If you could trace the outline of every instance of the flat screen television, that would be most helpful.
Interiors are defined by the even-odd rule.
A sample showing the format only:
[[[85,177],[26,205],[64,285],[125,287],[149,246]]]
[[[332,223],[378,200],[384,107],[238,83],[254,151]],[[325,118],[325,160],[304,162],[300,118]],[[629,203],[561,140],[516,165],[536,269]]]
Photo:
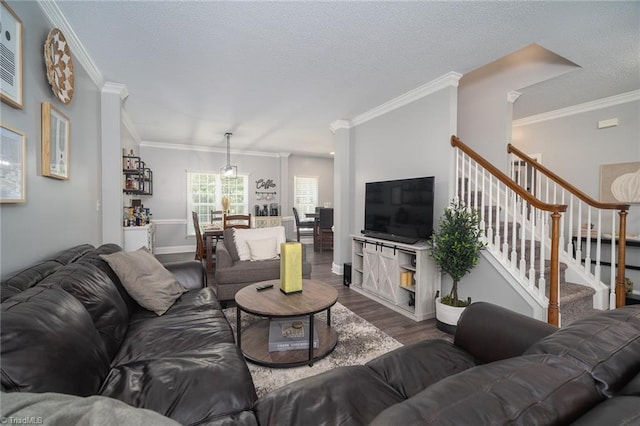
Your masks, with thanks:
[[[433,231],[434,195],[434,176],[366,183],[365,200],[365,215],[364,234],[371,237],[412,244],[422,240],[427,240]]]

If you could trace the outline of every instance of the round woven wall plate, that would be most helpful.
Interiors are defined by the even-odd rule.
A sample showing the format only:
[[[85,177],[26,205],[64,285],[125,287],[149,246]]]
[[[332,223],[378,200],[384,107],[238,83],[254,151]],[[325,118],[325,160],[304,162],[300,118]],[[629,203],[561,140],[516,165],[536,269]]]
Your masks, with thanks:
[[[47,78],[54,94],[62,103],[67,104],[72,101],[74,93],[74,68],[70,48],[62,32],[58,28],[53,28],[48,35],[44,47],[44,54]]]

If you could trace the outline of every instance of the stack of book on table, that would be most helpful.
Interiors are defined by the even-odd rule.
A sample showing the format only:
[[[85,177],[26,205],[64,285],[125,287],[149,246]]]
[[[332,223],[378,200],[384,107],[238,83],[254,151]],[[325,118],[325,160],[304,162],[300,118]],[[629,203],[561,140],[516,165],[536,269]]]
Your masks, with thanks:
[[[299,318],[273,319],[270,320],[268,348],[269,352],[275,352],[293,350],[300,350],[309,349],[309,317],[297,317]],[[318,348],[319,344],[318,336],[314,332],[313,345],[314,348]]]

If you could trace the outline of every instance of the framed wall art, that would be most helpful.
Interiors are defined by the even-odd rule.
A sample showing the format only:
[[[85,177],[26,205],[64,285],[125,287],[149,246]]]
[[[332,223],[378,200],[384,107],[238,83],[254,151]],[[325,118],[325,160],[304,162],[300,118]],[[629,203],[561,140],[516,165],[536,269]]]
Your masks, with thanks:
[[[0,0],[0,47],[2,58],[0,62],[0,71],[2,78],[0,86],[0,100],[5,103],[19,109],[23,109],[23,25],[20,19],[4,0]]]
[[[25,202],[26,198],[25,193],[25,137],[23,133],[19,131],[2,124],[0,127],[0,203],[20,203]]]
[[[70,143],[70,121],[65,115],[49,102],[42,103],[42,175],[58,179],[68,179],[70,165],[69,161]]]
[[[640,203],[640,162],[628,162],[624,163],[606,164],[601,165],[600,176],[600,201],[611,203]]]

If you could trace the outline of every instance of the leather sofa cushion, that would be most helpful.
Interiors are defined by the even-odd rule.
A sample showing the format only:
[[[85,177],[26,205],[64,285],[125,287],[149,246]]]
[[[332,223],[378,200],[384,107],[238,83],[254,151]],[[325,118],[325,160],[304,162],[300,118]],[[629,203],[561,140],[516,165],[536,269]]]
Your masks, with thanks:
[[[441,380],[403,403],[392,406],[380,414],[370,425],[411,425],[434,424],[469,425],[500,425],[504,424],[537,425],[568,424],[602,400],[589,373],[567,360],[553,355],[534,355],[512,358],[479,366]]]
[[[611,397],[631,380],[640,370],[640,305],[632,305],[626,307],[601,313],[594,316],[576,321],[534,344],[526,353],[531,354],[540,353],[553,354],[566,358],[590,373],[596,382],[599,390],[604,396]]]
[[[88,312],[76,298],[62,289],[36,286],[2,303],[0,321],[1,327],[2,389],[8,391],[41,392],[57,392],[85,396],[97,393],[102,382],[108,373],[109,363],[105,346]]]
[[[207,348],[194,351],[189,357],[184,353],[177,355],[132,362],[112,368],[99,393],[104,396],[116,398],[136,407],[150,409],[173,419],[182,424],[201,424],[242,411],[250,410],[256,399],[255,389],[246,363],[235,343],[225,343],[213,344],[209,343]],[[166,341],[157,343],[163,345],[169,344],[179,353],[182,342],[174,337],[171,342]]]
[[[366,363],[366,366],[370,367],[395,389],[406,398],[410,398],[434,383],[444,378],[475,366],[474,358],[469,354],[445,340],[429,340],[401,347]]]
[[[31,266],[2,281],[0,288],[0,301],[4,301],[10,297],[36,285],[36,284],[59,268],[69,263],[74,261],[94,247],[88,244],[83,244],[57,253],[41,262]]]
[[[593,408],[579,419],[571,426],[592,426],[615,425],[636,425],[640,424],[640,397],[628,396],[621,396],[609,399],[605,401]]]
[[[188,289],[199,289],[207,286],[207,274],[201,261],[194,260],[192,261],[182,261],[166,263],[163,263],[163,266],[172,273],[181,286]]]
[[[97,248],[86,253],[75,262],[79,264],[90,264],[95,266],[104,272],[110,279],[115,286],[128,309],[130,314],[139,309],[140,307],[135,300],[131,297],[122,284],[119,278],[104,259],[99,255],[106,254],[110,254],[122,251],[121,247],[115,244],[104,244]]]
[[[303,425],[307,424],[324,425],[367,425],[385,408],[403,401],[404,397],[389,385],[370,368],[363,366],[351,366],[347,367],[339,367],[329,371],[297,381],[270,393],[263,397],[255,404],[254,409],[259,425]],[[406,424],[395,421],[388,424]]]
[[[115,367],[125,364],[162,358],[198,356],[212,346],[218,343],[234,343],[233,333],[211,288],[193,290],[186,293],[161,317],[157,317],[153,312],[141,310],[132,316],[126,336],[118,352],[110,364]]]
[[[485,302],[477,302],[472,304],[464,310],[459,320],[454,340],[454,344],[474,356],[479,363],[487,363],[522,355],[532,344],[556,331],[557,327],[496,305]],[[492,330],[491,334],[485,331]],[[505,324],[509,324],[508,328]]]
[[[88,264],[79,264],[73,263],[58,270],[43,280],[37,287],[61,288],[76,298],[84,307],[90,315],[94,324],[104,343],[108,358],[112,359],[119,347],[127,330],[129,319],[129,313],[127,308],[116,288],[107,275],[95,266]]]
[[[63,250],[47,259],[55,261],[62,265],[66,265],[75,261],[85,254],[94,249],[94,246],[87,244],[83,244]]]
[[[58,269],[62,267],[60,263],[50,260],[35,265],[16,274],[2,281],[0,289],[0,297],[2,302],[3,302],[12,296],[32,287]]]

